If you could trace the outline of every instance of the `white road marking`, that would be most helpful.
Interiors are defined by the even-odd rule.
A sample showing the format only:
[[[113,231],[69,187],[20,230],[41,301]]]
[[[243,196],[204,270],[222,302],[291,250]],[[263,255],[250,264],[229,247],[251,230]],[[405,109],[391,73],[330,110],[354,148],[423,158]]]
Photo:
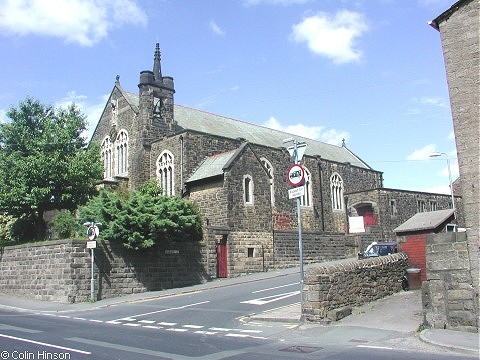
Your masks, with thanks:
[[[177,323],[165,322],[158,322],[158,325],[167,326],[173,326],[177,325]]]
[[[65,347],[47,343],[41,342],[36,341],[28,339],[16,337],[3,334],[0,334],[0,337],[7,338],[13,340],[29,343],[48,347],[57,349],[62,350],[78,353],[87,355],[91,355],[91,352],[82,351],[82,350]]]
[[[200,325],[195,325],[185,324],[187,325],[183,325],[183,327],[193,329],[200,329],[205,327]]]
[[[177,328],[167,328],[164,330],[168,331],[177,332],[187,332],[188,330],[189,329]]]
[[[294,291],[292,292],[284,293],[265,297],[259,298],[254,299],[241,302],[242,303],[254,305],[264,305],[273,302],[285,299],[286,298],[300,294],[300,291]]]
[[[144,316],[153,314],[165,312],[169,311],[182,309],[195,306],[198,305],[209,303],[211,301],[204,301],[202,302],[201,302],[190,304],[185,305],[177,307],[174,307],[156,311],[145,313],[140,314],[129,317],[118,319],[116,320],[122,320],[133,319]]]
[[[362,348],[376,349],[383,350],[394,350],[393,348],[389,347],[374,346],[364,345],[358,345],[355,347]]]
[[[299,285],[301,283],[297,282],[294,282],[296,283],[292,283],[275,287],[273,287],[265,289],[254,291],[251,293],[253,294],[268,291],[277,289],[281,288],[295,285]]]
[[[209,335],[213,335],[217,334],[217,332],[207,331],[202,331],[201,330],[193,332],[197,334]]]
[[[139,323],[146,324],[152,324],[156,322],[153,320],[140,320]]]

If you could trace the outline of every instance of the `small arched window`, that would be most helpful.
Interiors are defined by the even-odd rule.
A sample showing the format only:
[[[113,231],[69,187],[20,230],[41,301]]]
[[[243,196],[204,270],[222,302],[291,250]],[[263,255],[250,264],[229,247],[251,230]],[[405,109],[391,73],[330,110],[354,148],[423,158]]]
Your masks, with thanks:
[[[121,130],[118,134],[115,143],[116,159],[116,175],[128,175],[128,135],[125,130]]]
[[[334,173],[330,178],[331,196],[332,202],[332,206],[333,210],[343,210],[343,190],[344,192],[343,185],[343,181],[341,177],[338,173]]]
[[[174,158],[173,154],[169,151],[165,149],[157,159],[156,166],[156,171],[157,177],[159,184],[162,189],[164,195],[168,195],[170,196],[175,195],[174,186]]]
[[[271,205],[273,206],[275,205],[275,201],[274,182],[274,174],[273,167],[269,161],[265,158],[261,158],[260,160],[262,164],[266,170],[269,177],[270,192],[271,198]]]
[[[311,207],[313,203],[312,188],[311,172],[304,166],[302,166],[304,170],[304,184],[305,190],[304,195],[300,197],[300,202],[301,206],[307,207]]]
[[[109,179],[113,177],[113,167],[112,154],[113,146],[112,144],[109,136],[107,136],[103,141],[101,145],[101,156],[103,161],[104,167],[104,179]]]

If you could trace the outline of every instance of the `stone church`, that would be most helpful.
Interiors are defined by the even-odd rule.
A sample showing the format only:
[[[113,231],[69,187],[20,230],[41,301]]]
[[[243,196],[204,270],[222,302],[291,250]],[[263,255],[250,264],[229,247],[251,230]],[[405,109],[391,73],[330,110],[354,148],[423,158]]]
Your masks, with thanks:
[[[290,186],[285,176],[293,160],[283,141],[292,137],[308,145],[301,161],[305,174],[304,195],[300,197],[302,219],[304,259],[306,263],[354,256],[361,246],[362,239],[349,233],[349,218],[362,217],[368,236],[363,235],[368,242],[387,240],[394,236],[391,230],[416,212],[426,209],[412,209],[402,217],[397,205],[395,214],[388,215],[388,207],[392,205],[391,193],[414,204],[420,200],[439,208],[449,208],[448,196],[424,193],[403,192],[399,194],[383,188],[382,173],[373,169],[358,156],[345,146],[332,145],[176,104],[174,100],[175,91],[173,78],[162,74],[159,44],[155,48],[153,69],[140,72],[138,95],[122,89],[118,76],[92,138],[101,144],[101,154],[104,164],[104,187],[126,186],[133,189],[147,180],[156,179],[166,195],[187,197],[198,206],[203,216],[204,233],[202,257],[205,269],[210,276],[224,277],[282,267],[298,265],[298,231],[296,201],[288,198]],[[388,222],[388,229],[381,228],[382,216],[397,220]],[[379,190],[383,195],[384,202],[379,201]]]

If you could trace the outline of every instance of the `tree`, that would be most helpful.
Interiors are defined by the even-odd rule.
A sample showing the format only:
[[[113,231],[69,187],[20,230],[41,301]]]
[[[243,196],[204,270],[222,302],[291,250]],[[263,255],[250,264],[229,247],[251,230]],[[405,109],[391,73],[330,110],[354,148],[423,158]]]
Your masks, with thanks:
[[[91,199],[85,206],[80,208],[79,215],[80,223],[93,221],[102,223],[101,232],[102,239],[121,242],[125,248],[132,250],[148,249],[159,243],[167,243],[179,241],[193,241],[201,239],[201,218],[198,210],[190,201],[172,196],[161,196],[161,189],[155,183],[149,182],[126,196],[120,192],[102,190],[98,196]]]
[[[85,203],[95,189],[95,185],[102,177],[103,168],[99,154],[98,144],[91,144],[87,147],[86,139],[81,136],[86,127],[86,119],[76,106],[72,105],[65,109],[60,108],[55,110],[50,106],[43,105],[37,100],[29,98],[20,103],[18,108],[11,108],[7,114],[11,121],[0,124],[0,212],[18,217],[26,217],[33,223],[37,239],[43,238],[45,233],[45,224],[43,217],[45,211],[56,209],[65,209],[72,210]]]

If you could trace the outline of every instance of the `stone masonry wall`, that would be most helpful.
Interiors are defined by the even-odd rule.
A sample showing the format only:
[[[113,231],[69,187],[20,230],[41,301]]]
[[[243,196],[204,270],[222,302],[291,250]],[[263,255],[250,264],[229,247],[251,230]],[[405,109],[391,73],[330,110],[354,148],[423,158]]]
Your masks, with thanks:
[[[303,257],[306,264],[336,259],[341,259],[346,257],[346,240],[344,234],[322,234],[307,232],[302,232]],[[273,260],[272,268],[281,268],[299,266],[299,256],[298,231],[274,231]]]
[[[428,235],[426,241],[427,281],[422,284],[422,299],[426,323],[434,328],[458,330],[463,331],[478,332],[475,311],[475,289],[471,281],[469,262],[469,250],[465,233],[445,233]]]
[[[311,268],[306,271],[304,278],[304,303],[302,307],[302,316],[308,321],[320,321],[328,317],[337,320],[337,312],[347,312],[353,307],[385,297],[401,290],[401,279],[408,264],[408,259],[406,255],[401,253],[381,257],[361,260],[355,260]]]
[[[443,19],[439,22],[439,27],[447,76],[459,166],[461,195],[463,199],[465,218],[465,226],[467,230],[467,241],[469,249],[470,269],[471,276],[475,291],[475,309],[478,329],[480,318],[479,273],[480,255],[479,250],[480,218],[479,214],[480,154],[479,142],[480,124],[480,74],[478,70],[480,65],[480,39],[479,35],[480,17],[480,1],[472,0],[463,2]]]
[[[38,300],[68,302],[81,302],[90,298],[91,265],[89,252],[85,247],[85,240],[60,240],[53,242],[23,245],[4,248],[0,259],[0,292]],[[201,253],[202,249],[201,243],[178,243],[155,247],[145,252],[135,253],[126,250],[120,244],[98,241],[95,251],[95,296],[97,300],[135,293],[191,285],[204,281],[205,275],[203,270]]]
[[[48,243],[30,244],[8,247],[2,249],[0,264],[0,292],[37,300],[71,302],[80,294],[86,298],[90,288],[90,259],[89,254],[85,247],[85,241],[57,241]]]

